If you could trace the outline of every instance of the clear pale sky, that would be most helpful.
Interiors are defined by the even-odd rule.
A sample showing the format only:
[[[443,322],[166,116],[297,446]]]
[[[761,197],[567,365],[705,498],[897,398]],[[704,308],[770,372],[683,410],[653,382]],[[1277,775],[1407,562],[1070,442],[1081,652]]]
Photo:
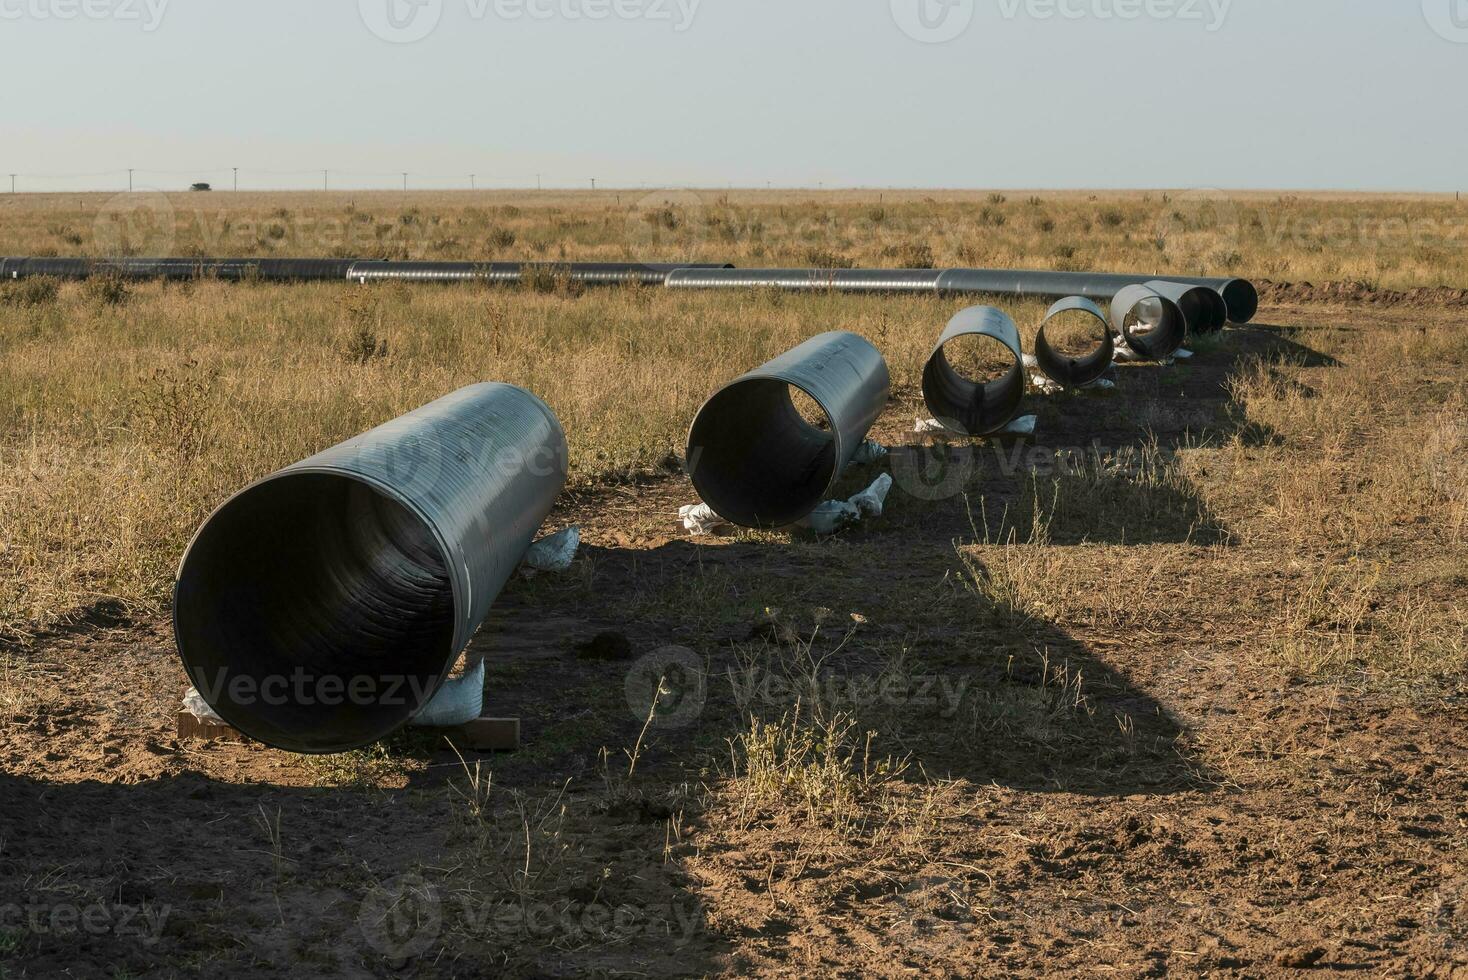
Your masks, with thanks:
[[[228,187],[230,166],[242,167],[241,188],[319,187],[326,167],[335,187],[402,186],[391,174],[411,170],[415,188],[463,186],[474,171],[480,187],[548,186],[713,186],[1108,187],[1468,190],[1468,0],[235,0],[0,0],[0,190],[17,171],[21,190],[117,189],[126,174],[43,180],[38,176],[138,169],[137,186],[175,188],[194,178]]]

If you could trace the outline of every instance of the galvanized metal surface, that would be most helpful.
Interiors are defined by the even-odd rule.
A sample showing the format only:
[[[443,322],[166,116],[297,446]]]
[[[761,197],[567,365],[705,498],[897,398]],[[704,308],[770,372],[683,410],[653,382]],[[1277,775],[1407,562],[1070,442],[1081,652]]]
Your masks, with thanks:
[[[863,338],[850,332],[829,332],[813,338],[724,386],[702,406],[690,429],[687,456],[688,472],[701,498],[726,520],[747,527],[780,527],[800,521],[826,499],[888,400],[890,371],[878,350]],[[803,419],[791,397],[792,388],[804,393],[818,406],[828,425],[823,429]]]
[[[632,280],[651,286],[662,286],[670,273],[686,267],[672,264],[616,263],[521,263],[416,262],[354,261],[347,273],[347,277],[357,281],[396,280],[416,282],[479,280],[506,283],[519,283],[527,271],[563,276],[586,285],[620,285]],[[724,268],[720,266],[696,266],[695,268]]]
[[[1195,279],[1167,276],[1022,270],[966,269],[788,269],[742,269],[699,271],[677,270],[666,277],[668,289],[772,288],[795,291],[823,291],[863,293],[932,292],[947,295],[991,294],[1060,298],[1079,296],[1098,301],[1110,301],[1124,287],[1160,279],[1210,287],[1221,293],[1233,322],[1245,323],[1257,313],[1258,293],[1246,279]]]
[[[473,385],[271,475],[235,494],[202,525],[182,559],[175,588],[174,621],[178,650],[188,675],[208,703],[229,723],[265,744],[304,753],[338,752],[370,744],[407,722],[431,697],[485,618],[490,606],[532,542],[567,478],[567,442],[550,408],[529,392],[502,383]]]
[[[941,271],[929,269],[904,270],[862,269],[769,269],[699,268],[686,267],[670,272],[665,283],[671,289],[775,288],[791,291],[829,291],[859,293],[935,292]]]
[[[1177,303],[1143,284],[1125,286],[1113,299],[1110,308],[1110,318],[1113,328],[1133,351],[1146,358],[1160,361],[1172,356],[1182,347],[1187,335],[1187,319]]]
[[[976,306],[958,312],[948,323],[924,368],[922,385],[925,403],[934,417],[950,431],[969,436],[990,435],[1003,429],[1017,414],[1025,393],[1026,377],[1019,331],[1013,320],[1001,310],[986,306]],[[1002,345],[1012,357],[1012,366],[1001,376],[988,381],[967,378],[953,368],[945,350],[947,345],[963,337],[983,337]]]
[[[1226,303],[1218,292],[1211,287],[1165,280],[1153,280],[1143,285],[1177,304],[1183,313],[1190,333],[1199,335],[1212,333],[1222,330],[1228,319]]]
[[[1082,297],[1068,297],[1058,301],[1050,307],[1037,333],[1035,344],[1035,356],[1040,372],[1063,387],[1076,388],[1090,384],[1101,378],[1114,361],[1115,344],[1106,314],[1096,303]],[[1079,313],[1094,322],[1097,341],[1096,350],[1081,357],[1072,357],[1056,350],[1047,335],[1047,328],[1060,317],[1069,313]]]

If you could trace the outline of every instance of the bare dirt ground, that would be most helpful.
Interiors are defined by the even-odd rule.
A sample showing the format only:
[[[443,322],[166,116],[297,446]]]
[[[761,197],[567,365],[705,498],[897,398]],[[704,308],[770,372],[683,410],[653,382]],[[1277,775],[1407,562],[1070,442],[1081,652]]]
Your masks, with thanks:
[[[353,756],[310,761],[249,744],[177,742],[171,717],[184,686],[166,621],[136,621],[104,603],[84,622],[7,647],[0,755],[0,977],[185,976],[977,975],[1274,976],[1310,969],[1408,976],[1468,977],[1468,703],[1461,669],[1408,678],[1296,670],[1271,652],[1289,637],[1280,599],[1334,557],[1326,543],[1291,549],[1248,523],[1284,504],[1258,475],[1296,465],[1286,437],[1244,412],[1229,381],[1248,363],[1288,365],[1292,383],[1312,388],[1350,362],[1330,338],[1387,328],[1384,311],[1361,306],[1273,305],[1178,367],[1124,367],[1114,397],[1033,398],[1040,448],[1192,453],[1188,481],[1086,478],[1037,501],[1030,446],[950,446],[935,475],[910,431],[921,396],[901,389],[875,432],[894,457],[848,477],[855,487],[889,466],[899,478],[884,518],[827,541],[779,534],[690,539],[674,517],[695,496],[681,474],[568,493],[552,522],[583,527],[586,547],[571,574],[514,582],[476,644],[489,656],[492,707],[523,719],[526,747],[516,755],[463,760],[422,732]],[[1448,527],[1406,515],[1375,555],[1423,570],[1411,590],[1457,609],[1468,580]],[[630,688],[682,672],[650,726]],[[1421,368],[1411,381],[1421,391],[1462,389],[1462,364]],[[826,713],[814,730],[783,724],[814,702]],[[1468,315],[1444,307],[1433,322],[1468,330]]]

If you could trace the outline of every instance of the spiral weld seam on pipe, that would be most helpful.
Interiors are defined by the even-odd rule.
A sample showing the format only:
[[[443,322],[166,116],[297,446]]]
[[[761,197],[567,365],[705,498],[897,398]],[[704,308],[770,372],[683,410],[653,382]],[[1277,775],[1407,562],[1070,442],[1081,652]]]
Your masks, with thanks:
[[[371,744],[405,724],[432,699],[526,552],[566,481],[568,453],[564,432],[551,410],[533,394],[508,384],[472,385],[253,483],[230,498],[203,523],[182,558],[175,586],[174,627],[179,655],[192,683],[221,717],[245,734],[270,746],[303,753],[339,752]],[[290,696],[271,695],[266,686],[287,678]],[[298,677],[312,685],[306,697],[294,685]]]
[[[1194,336],[1215,333],[1223,329],[1228,319],[1227,305],[1220,293],[1212,287],[1166,280],[1154,280],[1144,284],[1148,288],[1174,302],[1182,312],[1187,323],[1189,334]]]
[[[1036,335],[1035,356],[1040,373],[1065,388],[1072,389],[1084,387],[1100,379],[1113,363],[1116,348],[1106,313],[1095,303],[1083,297],[1067,297],[1056,302],[1048,310]],[[1046,334],[1046,328],[1060,316],[1069,312],[1078,312],[1092,318],[1098,324],[1100,343],[1096,350],[1079,358],[1063,355],[1052,346]]]
[[[701,499],[726,521],[746,527],[771,528],[790,526],[808,515],[827,498],[887,403],[891,377],[882,355],[867,340],[853,333],[837,331],[818,335],[721,387],[703,404],[690,427],[686,459],[690,477]],[[791,389],[802,392],[818,405],[829,427],[821,429],[801,417],[792,400]]]
[[[1115,331],[1130,349],[1146,358],[1156,361],[1164,361],[1180,350],[1187,336],[1187,320],[1180,307],[1172,300],[1141,284],[1126,286],[1113,300],[1110,309],[1110,320]],[[1144,316],[1143,309],[1151,309],[1150,318]],[[1147,326],[1150,332],[1144,333],[1137,328]]]
[[[958,312],[947,324],[924,367],[922,385],[925,404],[938,422],[951,432],[974,437],[991,435],[1000,431],[1014,419],[1023,401],[1027,380],[1018,328],[1008,315],[994,307],[974,306]],[[1013,357],[1013,364],[1003,376],[987,382],[976,381],[963,376],[952,367],[945,352],[946,345],[962,337],[983,337],[1001,344]]]

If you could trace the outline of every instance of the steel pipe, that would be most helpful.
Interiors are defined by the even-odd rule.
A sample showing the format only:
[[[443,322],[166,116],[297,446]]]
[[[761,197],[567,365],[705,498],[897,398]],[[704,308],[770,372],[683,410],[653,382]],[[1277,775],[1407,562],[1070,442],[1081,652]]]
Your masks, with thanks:
[[[878,350],[862,337],[848,332],[829,332],[813,338],[722,387],[701,407],[689,431],[687,469],[700,498],[726,520],[745,527],[776,528],[799,522],[826,499],[887,402],[890,383],[889,369]],[[816,404],[825,424],[813,424],[800,415],[791,392],[801,392]]]
[[[175,585],[174,622],[177,647],[188,677],[214,711],[245,734],[274,747],[305,753],[339,752],[370,744],[405,724],[428,702],[470,641],[541,526],[567,479],[567,445],[561,426],[549,408],[531,393],[505,384],[481,384],[465,388],[256,482],[229,499],[205,521],[184,553]]]
[[[1068,297],[1053,304],[1047,312],[1035,339],[1035,356],[1040,373],[1066,388],[1079,388],[1093,383],[1102,377],[1114,361],[1115,343],[1106,314],[1096,303],[1082,297]],[[1046,330],[1055,325],[1060,317],[1069,313],[1079,313],[1092,322],[1099,341],[1093,352],[1077,357],[1056,350]]]
[[[1182,347],[1187,335],[1187,320],[1183,311],[1175,301],[1142,284],[1125,286],[1113,299],[1110,308],[1110,320],[1115,331],[1134,352],[1148,359],[1160,361],[1172,356]]]
[[[1143,285],[1177,304],[1186,319],[1189,333],[1197,335],[1212,333],[1222,330],[1228,319],[1227,305],[1220,293],[1211,287],[1165,280],[1153,280]]]
[[[942,271],[929,269],[752,269],[683,267],[668,274],[666,282],[667,288],[698,290],[744,288],[772,288],[790,291],[861,293],[935,293]]]
[[[425,262],[419,261],[396,262],[359,260],[351,263],[345,277],[359,281],[394,280],[416,282],[441,281],[483,281],[514,284],[521,281],[527,271],[561,275],[586,285],[620,285],[634,280],[648,286],[661,286],[672,272],[686,267],[669,264],[619,263],[516,263]],[[694,266],[688,268],[725,268],[721,266]]]
[[[791,269],[676,270],[667,277],[666,287],[676,289],[771,288],[793,291],[826,291],[848,293],[936,293],[942,295],[1017,295],[1056,299],[1079,296],[1101,302],[1109,301],[1124,287],[1159,280],[1211,287],[1223,296],[1231,321],[1242,323],[1252,319],[1258,308],[1257,290],[1245,279],[1195,279],[1184,277],[1046,271],[966,269]]]
[[[1017,414],[1025,393],[1026,377],[1018,328],[1008,315],[993,307],[977,306],[960,311],[948,323],[924,368],[922,383],[925,404],[936,419],[948,430],[967,436],[991,435],[1003,429]],[[947,346],[964,337],[981,337],[1001,345],[1008,353],[1011,364],[1001,376],[989,381],[981,381],[966,377],[953,367]]]

